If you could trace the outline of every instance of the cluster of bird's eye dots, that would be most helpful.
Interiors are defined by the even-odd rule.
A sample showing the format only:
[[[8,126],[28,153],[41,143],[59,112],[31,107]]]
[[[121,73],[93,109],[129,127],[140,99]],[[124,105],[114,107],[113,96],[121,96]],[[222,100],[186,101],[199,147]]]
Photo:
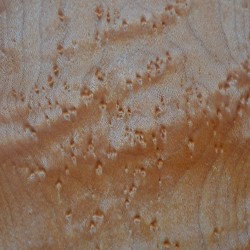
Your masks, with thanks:
[[[167,50],[162,58],[158,57],[147,62],[144,74],[136,72],[133,78],[128,78],[124,79],[125,84],[127,89],[131,91],[137,86],[143,85],[145,81],[152,80],[158,75],[175,59],[170,50]],[[152,22],[152,20],[147,20],[146,16],[141,15],[138,21],[142,28],[146,26],[150,22],[151,28],[155,31],[167,25],[171,19],[183,15],[188,11],[189,5],[189,1],[180,1],[176,0],[174,4],[170,4],[165,7],[161,18],[161,22]],[[95,159],[93,170],[98,179],[105,175],[105,163],[98,154],[94,143],[91,139],[86,146],[86,155],[91,156]],[[91,102],[99,105],[100,110],[105,110],[109,107],[109,103],[103,98],[94,102],[96,97],[94,92],[84,85],[80,91],[81,100],[85,106],[91,108]],[[58,64],[54,63],[51,67],[51,71],[47,77],[47,85],[48,89],[35,85],[32,92],[37,96],[54,88],[61,70]],[[225,101],[216,109],[215,118],[206,120],[206,125],[213,128],[213,136],[217,139],[217,124],[224,119],[226,113],[231,113],[230,105]],[[236,87],[240,84],[240,76],[236,73],[230,73],[226,80],[218,85],[218,90],[224,97],[232,89]],[[55,106],[60,106],[63,119],[67,121],[71,121],[73,117],[77,117],[77,107],[62,107],[58,101],[53,102],[47,97],[47,105],[51,109]],[[72,137],[68,146],[61,145],[61,151],[65,154],[69,155],[73,165],[77,165],[78,151],[82,146],[77,144]],[[133,131],[126,127],[125,136],[133,138],[133,145],[140,145],[143,149],[147,147],[148,139],[141,130]],[[105,214],[102,210],[98,209],[93,214],[89,222],[89,233],[94,234],[98,231],[98,227],[105,221]],[[120,16],[119,12],[113,13],[108,9],[105,9],[101,6],[97,6],[94,11],[98,21],[104,20],[110,24],[114,18]],[[139,187],[134,183],[124,189],[123,205],[127,209],[129,209],[133,200],[136,196]],[[241,96],[236,108],[236,116],[233,116],[233,120],[243,116],[245,108],[249,103],[250,95],[249,89]],[[154,131],[149,142],[157,146],[157,141],[167,141],[167,129],[163,124],[158,131]],[[197,102],[202,106],[204,103],[204,97],[198,89],[191,88],[186,90],[186,103],[187,107],[191,103],[190,96],[195,96]],[[132,114],[133,108],[124,106],[117,100],[116,107],[117,119],[122,119]],[[45,181],[47,174],[46,168],[39,168],[30,172],[28,179],[31,180]],[[192,158],[195,153],[196,149],[196,142],[192,135],[186,139],[186,145]],[[94,72],[94,75],[99,82],[106,82],[107,73],[101,67],[97,67]],[[147,178],[147,168],[143,166],[138,166],[133,173],[134,177],[139,178]],[[179,242],[167,239],[161,243],[166,249],[174,247],[178,249],[181,247]],[[63,180],[59,179],[55,182],[55,189],[60,200],[63,192],[64,185]],[[160,97],[160,104],[154,107],[154,112],[156,118],[161,116],[163,107],[165,105],[163,97]],[[37,138],[37,128],[28,123],[24,126],[34,140]],[[214,144],[214,150],[216,154],[224,154],[223,143],[218,139]],[[23,92],[19,93],[14,88],[11,93],[13,97],[25,102],[27,98]],[[154,218],[150,223],[149,226],[151,232],[157,232],[159,225],[158,220]],[[114,149],[106,152],[106,159],[113,160],[117,158],[118,152]],[[157,157],[155,164],[156,168],[160,171],[164,168],[164,159]],[[73,210],[69,207],[65,212],[65,218],[67,222],[70,222],[73,216]],[[139,225],[143,219],[142,215],[138,213],[133,216],[132,219],[135,225]],[[128,20],[122,17],[122,30],[125,32],[129,30],[130,24]],[[63,56],[64,52],[64,46],[59,43],[56,47],[56,52],[59,56]],[[58,17],[61,22],[64,22],[66,18],[62,9],[58,9]],[[194,127],[192,117],[187,115],[187,125],[190,130]],[[248,75],[250,71],[250,64],[247,59],[242,65]],[[214,238],[218,237],[223,230],[215,227],[212,233]],[[72,87],[66,82],[62,84],[65,91],[70,92]],[[63,168],[66,176],[70,176],[71,169],[70,165]],[[131,170],[126,165],[123,172],[128,176]],[[33,110],[32,106],[28,103],[29,112]],[[208,111],[204,111],[205,118],[208,117]],[[45,114],[46,120],[49,121],[49,116]],[[159,177],[159,185],[162,185],[162,181]],[[178,109],[181,106],[177,103]]]

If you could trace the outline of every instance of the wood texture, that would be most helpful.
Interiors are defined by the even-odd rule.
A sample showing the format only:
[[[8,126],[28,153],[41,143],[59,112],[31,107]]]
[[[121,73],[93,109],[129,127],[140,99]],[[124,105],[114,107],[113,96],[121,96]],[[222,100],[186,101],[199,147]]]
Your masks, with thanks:
[[[207,249],[212,250],[250,249],[250,34],[250,0],[84,0],[0,0],[0,249],[85,249],[114,250],[179,249]]]

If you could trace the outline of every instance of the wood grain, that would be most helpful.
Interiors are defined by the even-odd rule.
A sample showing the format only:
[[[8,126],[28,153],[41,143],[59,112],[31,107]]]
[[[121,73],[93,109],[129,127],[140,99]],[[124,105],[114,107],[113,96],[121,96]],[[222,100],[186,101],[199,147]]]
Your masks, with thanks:
[[[244,0],[123,0],[73,0],[69,1],[33,0],[0,0],[0,249],[133,249],[137,250],[156,249],[207,249],[211,250],[250,249],[250,0]]]

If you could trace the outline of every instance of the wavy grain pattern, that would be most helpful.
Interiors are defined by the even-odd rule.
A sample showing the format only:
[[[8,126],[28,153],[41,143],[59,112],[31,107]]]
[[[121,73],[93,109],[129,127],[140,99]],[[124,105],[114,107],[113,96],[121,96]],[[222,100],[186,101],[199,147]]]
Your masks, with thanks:
[[[250,249],[250,35],[250,0],[163,0],[108,1],[86,0],[58,1],[0,0],[0,249],[134,249],[138,250],[155,249]]]

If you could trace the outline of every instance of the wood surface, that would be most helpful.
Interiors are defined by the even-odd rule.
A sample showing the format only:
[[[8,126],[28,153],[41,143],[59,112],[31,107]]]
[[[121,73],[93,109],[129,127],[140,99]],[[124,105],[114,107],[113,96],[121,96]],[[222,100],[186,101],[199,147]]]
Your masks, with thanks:
[[[250,249],[250,0],[244,0],[11,0],[0,0],[0,249],[14,249],[153,250],[158,249],[223,250]]]

